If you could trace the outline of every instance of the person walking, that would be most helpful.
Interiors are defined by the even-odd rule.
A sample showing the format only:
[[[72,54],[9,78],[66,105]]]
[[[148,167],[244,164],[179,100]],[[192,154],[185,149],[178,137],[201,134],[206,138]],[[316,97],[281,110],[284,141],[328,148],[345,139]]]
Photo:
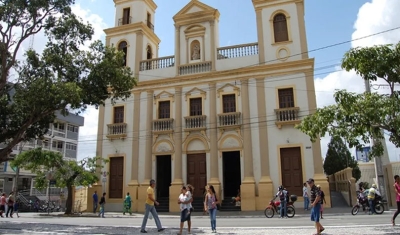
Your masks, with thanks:
[[[98,203],[98,197],[97,192],[96,190],[92,196],[93,200],[93,213],[96,214],[97,209],[98,205],[99,201]]]
[[[132,200],[129,192],[127,192],[126,197],[124,201],[123,210],[123,214],[124,216],[126,212],[130,214],[131,215],[132,215],[131,206]]]
[[[216,228],[216,218],[217,204],[221,203],[218,200],[214,187],[211,185],[209,185],[207,194],[206,195],[204,205],[204,210],[209,212],[210,218],[212,233],[217,233]]]
[[[103,195],[100,200],[100,207],[99,216],[102,216],[100,217],[105,218],[104,214],[105,210],[105,206],[106,202],[105,198],[106,194],[104,191]]]
[[[181,235],[183,230],[185,220],[186,221],[188,222],[188,232],[190,235],[191,231],[191,227],[190,223],[191,219],[191,215],[189,211],[190,211],[191,205],[189,201],[190,200],[187,194],[188,190],[187,191],[187,187],[183,186],[181,189],[181,194],[180,194],[178,199],[178,203],[180,206],[180,230],[178,234],[179,235]]]
[[[17,216],[18,219],[20,217],[18,212],[19,212],[20,199],[17,199],[14,203],[13,215],[14,214],[18,215]]]
[[[10,192],[8,199],[7,206],[8,204],[8,208],[6,213],[6,217],[8,217],[9,214],[11,218],[13,218],[12,213],[13,215],[14,205],[14,199],[15,201],[14,197],[13,192]]]
[[[150,180],[150,185],[148,189],[147,190],[147,198],[145,204],[145,212],[141,228],[141,233],[147,233],[146,228],[147,221],[149,216],[150,212],[153,217],[155,222],[158,230],[158,232],[164,231],[165,230],[162,226],[157,213],[155,206],[156,204],[158,207],[159,203],[155,200],[154,193],[154,189],[156,185],[156,183],[154,179]]]
[[[308,190],[307,185],[307,183],[304,183],[303,186],[303,193],[304,205],[304,209],[306,212],[309,208],[309,205],[310,203]]]
[[[394,190],[396,195],[396,199],[397,209],[393,216],[391,221],[393,226],[395,226],[395,220],[398,215],[399,213],[400,215],[400,177],[399,175],[395,175],[394,178],[395,181],[394,186]]]
[[[315,224],[315,225],[317,232],[315,235],[317,235],[322,234],[320,233],[326,229],[321,225],[320,220],[320,214],[321,206],[320,202],[321,198],[321,193],[319,189],[317,187],[314,182],[314,179],[310,178],[307,182],[311,189],[311,199],[310,197],[311,205],[311,222],[312,220]]]
[[[375,209],[375,197],[377,193],[376,188],[377,188],[376,184],[372,184],[372,186],[369,190],[368,195],[368,199],[370,210],[369,214],[371,215],[376,214]]]
[[[278,197],[279,197],[280,203],[280,217],[278,218],[287,218],[287,206],[286,202],[287,198],[287,192],[282,185],[280,186],[279,186],[277,194],[276,193],[275,198]]]
[[[0,198],[0,215],[3,219],[3,216],[4,218],[3,213],[7,212],[5,211],[6,199],[6,194],[4,193],[3,192]]]

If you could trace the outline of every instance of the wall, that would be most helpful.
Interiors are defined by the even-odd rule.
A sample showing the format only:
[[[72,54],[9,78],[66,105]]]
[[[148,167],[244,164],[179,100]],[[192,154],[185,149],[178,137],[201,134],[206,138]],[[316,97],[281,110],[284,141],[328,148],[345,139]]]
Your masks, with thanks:
[[[73,206],[74,206],[73,210],[79,209],[77,210],[81,212],[87,212],[88,198],[88,188],[86,187],[82,187],[78,188],[75,188],[74,191],[74,195]],[[76,205],[79,205],[80,203],[80,208]]]

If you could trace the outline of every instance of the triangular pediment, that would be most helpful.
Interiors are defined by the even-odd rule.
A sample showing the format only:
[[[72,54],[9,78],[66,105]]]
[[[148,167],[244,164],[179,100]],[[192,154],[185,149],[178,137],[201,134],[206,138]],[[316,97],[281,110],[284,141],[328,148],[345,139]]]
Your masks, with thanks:
[[[156,96],[157,100],[158,99],[165,97],[172,97],[175,95],[169,92],[164,90],[165,91],[163,91]]]
[[[184,7],[173,17],[174,19],[177,17],[190,14],[193,13],[204,12],[211,11],[215,11],[216,9],[201,2],[197,0],[192,0]]]
[[[218,94],[218,97],[220,97],[220,94],[229,90],[234,92],[237,93],[238,96],[240,96],[240,88],[230,83],[228,83],[226,84],[217,90]]]
[[[200,94],[205,100],[206,96],[206,92],[203,90],[199,88],[195,87],[193,88],[187,92],[185,94],[185,100],[187,100],[187,97],[192,95],[195,94]]]

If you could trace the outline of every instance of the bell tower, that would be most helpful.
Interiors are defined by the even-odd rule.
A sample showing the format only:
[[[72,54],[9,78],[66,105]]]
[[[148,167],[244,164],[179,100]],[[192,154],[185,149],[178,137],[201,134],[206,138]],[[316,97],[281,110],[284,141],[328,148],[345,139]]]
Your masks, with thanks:
[[[140,61],[156,58],[158,57],[158,48],[160,41],[154,31],[154,25],[155,13],[157,6],[153,0],[114,0],[115,6],[115,22],[114,27],[104,30],[106,34],[106,44],[109,46],[114,45],[118,50],[122,50],[125,54],[125,65],[131,68],[137,78],[139,74],[141,64]]]
[[[288,61],[299,60],[308,58],[308,53],[304,15],[304,0],[252,0],[256,13],[260,63],[275,63],[283,61]]]

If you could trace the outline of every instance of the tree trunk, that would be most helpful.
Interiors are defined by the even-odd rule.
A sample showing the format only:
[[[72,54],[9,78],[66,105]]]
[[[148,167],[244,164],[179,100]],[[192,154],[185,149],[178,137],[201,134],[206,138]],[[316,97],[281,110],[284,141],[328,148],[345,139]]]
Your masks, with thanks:
[[[71,185],[67,185],[68,195],[67,193],[66,207],[65,214],[72,214],[73,209],[72,211],[74,205],[73,204],[73,186]]]

